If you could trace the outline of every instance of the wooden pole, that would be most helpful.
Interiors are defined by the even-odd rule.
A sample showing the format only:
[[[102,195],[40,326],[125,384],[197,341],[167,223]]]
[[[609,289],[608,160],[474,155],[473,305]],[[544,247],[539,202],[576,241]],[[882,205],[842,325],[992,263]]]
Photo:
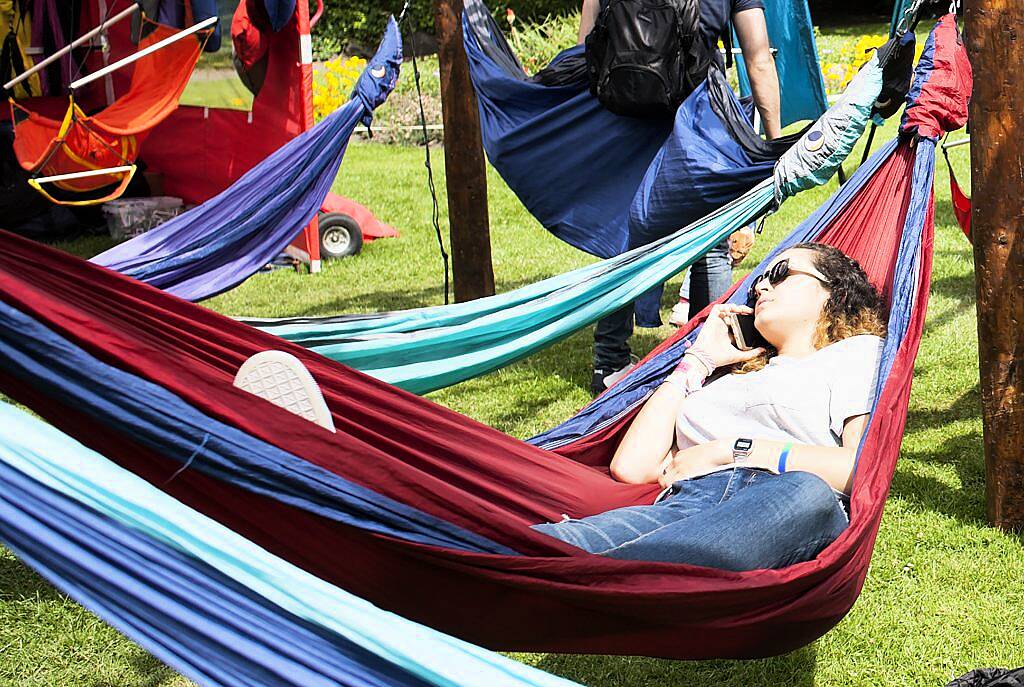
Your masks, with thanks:
[[[440,79],[443,111],[445,161],[454,290],[455,300],[461,302],[495,294],[489,230],[485,167],[477,102],[470,78],[468,63],[464,48],[461,18],[463,7],[462,0],[435,0],[435,21],[438,34]]]
[[[966,6],[966,35],[975,77],[970,115],[972,146],[971,155],[973,199],[972,227],[975,261],[981,390],[983,411],[987,509],[988,521],[999,528],[1018,530],[1024,528],[1024,142],[1020,139],[1024,132],[1024,3],[1019,0],[969,0]]]

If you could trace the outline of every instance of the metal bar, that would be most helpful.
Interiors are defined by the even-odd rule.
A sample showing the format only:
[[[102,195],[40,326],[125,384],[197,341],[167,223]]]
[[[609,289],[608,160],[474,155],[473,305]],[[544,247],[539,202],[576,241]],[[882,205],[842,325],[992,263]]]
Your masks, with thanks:
[[[731,54],[742,56],[743,52],[742,48],[735,47],[731,49]],[[773,56],[778,53],[778,48],[770,48],[770,52]],[[727,54],[725,48],[718,48],[719,54]]]
[[[947,143],[942,144],[942,149],[947,150],[969,144],[971,141],[971,136],[965,136],[967,137],[958,140]]]
[[[96,72],[71,83],[70,90],[76,90],[117,70],[167,46],[211,26],[217,22],[219,17],[215,16],[209,18],[152,45],[140,51],[122,59]]]
[[[44,59],[22,74],[8,82],[4,84],[4,89],[9,89],[43,69],[74,49],[89,41],[126,17],[139,10],[139,5],[133,3],[132,5],[72,42],[52,55]]]
[[[113,104],[115,100],[115,95],[112,77],[109,74],[104,81],[104,88],[106,100],[108,106]],[[101,53],[104,67],[109,66],[109,37],[102,31],[100,35],[101,47]],[[106,0],[98,0],[99,4],[100,16],[106,16],[108,9]]]
[[[39,177],[34,180],[38,183],[50,183],[68,180],[98,176],[130,172],[134,167],[129,165],[102,169],[56,175],[45,177]]]

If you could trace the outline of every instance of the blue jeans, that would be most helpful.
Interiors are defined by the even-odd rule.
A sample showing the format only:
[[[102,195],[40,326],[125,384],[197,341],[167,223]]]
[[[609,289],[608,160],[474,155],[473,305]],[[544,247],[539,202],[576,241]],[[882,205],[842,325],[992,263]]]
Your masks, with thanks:
[[[715,246],[701,259],[693,263],[688,274],[689,286],[689,300],[690,304],[689,315],[691,319],[712,302],[716,300],[728,290],[732,283],[732,269],[727,238]]]
[[[777,475],[766,471],[746,468],[734,468],[675,483],[666,495],[652,505],[624,507],[584,518],[532,526],[537,530],[590,552],[619,559],[684,563],[736,571],[783,567],[813,558],[844,531],[848,524],[847,515],[832,489],[820,478],[810,473],[796,471]]]

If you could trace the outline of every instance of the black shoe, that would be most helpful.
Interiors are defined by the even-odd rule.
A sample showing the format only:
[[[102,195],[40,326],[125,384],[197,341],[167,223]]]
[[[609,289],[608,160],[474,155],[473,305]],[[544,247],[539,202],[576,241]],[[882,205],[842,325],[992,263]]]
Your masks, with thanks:
[[[612,373],[614,370],[594,369],[590,387],[590,392],[592,397],[596,397],[605,391],[607,388],[605,384],[605,377]]]
[[[636,356],[630,355],[630,359],[623,365],[618,367],[594,369],[590,389],[592,397],[598,396],[623,377],[635,367],[639,360]]]

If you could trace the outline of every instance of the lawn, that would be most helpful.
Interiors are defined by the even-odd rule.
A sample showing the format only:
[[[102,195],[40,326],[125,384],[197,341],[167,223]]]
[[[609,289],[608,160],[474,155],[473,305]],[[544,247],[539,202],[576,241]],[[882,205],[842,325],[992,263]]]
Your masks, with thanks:
[[[1024,548],[1020,537],[986,527],[972,252],[952,216],[945,168],[940,159],[936,182],[936,235],[933,286],[926,328],[917,362],[907,431],[864,591],[848,617],[820,640],[788,655],[765,660],[681,662],[640,658],[515,653],[514,658],[594,687],[676,685],[940,685],[974,667],[1024,665]],[[239,288],[204,304],[229,315],[272,316],[389,310],[442,303],[443,284],[420,148],[353,144],[334,190],[367,204],[383,220],[401,229],[401,238],[370,243],[358,257],[327,264],[322,274],[309,276],[286,271],[257,275]],[[8,553],[0,549],[0,685],[129,686],[185,685],[189,683],[53,588]],[[536,355],[500,371],[430,395],[433,400],[518,437],[527,437],[568,417],[588,401],[591,332],[589,328]],[[488,178],[494,270],[498,290],[505,291],[584,264],[592,259],[554,239],[535,222],[492,170]],[[765,231],[738,276],[835,189],[808,191],[789,201],[765,224]],[[670,333],[669,327],[638,331],[633,347],[641,355]],[[83,255],[95,254],[110,242],[97,238],[64,247]],[[952,152],[962,184],[968,184],[967,147]],[[670,307],[681,278],[676,276],[666,289],[665,308]],[[443,156],[436,150],[433,160],[443,195]]]

